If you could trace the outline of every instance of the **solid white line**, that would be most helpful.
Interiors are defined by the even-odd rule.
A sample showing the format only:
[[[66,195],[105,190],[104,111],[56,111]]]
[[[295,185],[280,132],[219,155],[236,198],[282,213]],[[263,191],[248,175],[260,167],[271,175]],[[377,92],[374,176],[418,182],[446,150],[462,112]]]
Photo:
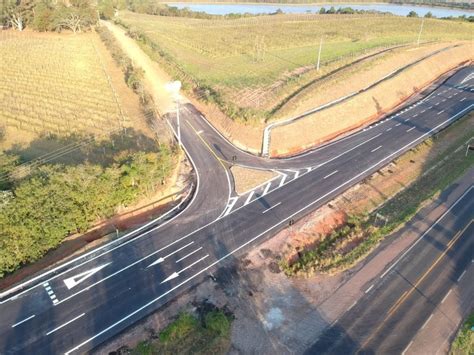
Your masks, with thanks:
[[[180,262],[181,261],[192,255],[202,249],[204,247],[199,247],[199,248],[189,253],[176,261],[176,263]]]
[[[346,312],[352,309],[357,303],[357,301],[354,301],[352,305],[346,310]]]
[[[370,291],[374,286],[374,284],[373,284],[365,291],[366,295],[369,291],[370,293]]]
[[[417,245],[417,243],[421,241],[434,227],[462,200],[474,187],[474,186],[472,186],[467,190],[451,205],[449,209],[444,212],[413,244],[387,269],[379,278],[383,278],[403,257],[413,248]]]
[[[424,328],[431,319],[433,317],[433,313],[432,313],[429,318],[425,321],[420,329],[424,329]]]
[[[11,326],[13,328],[31,319],[35,317],[35,315],[33,315],[31,316],[26,318],[16,323]]]
[[[405,354],[409,347],[413,344],[413,339],[404,350],[401,355],[405,355]]]
[[[185,284],[235,253],[253,242],[283,223],[287,223],[287,221],[345,186],[351,183],[368,172],[409,147],[416,142],[422,139],[459,115],[471,109],[474,105],[474,104],[462,110],[422,135],[381,160],[363,171],[339,186],[326,193],[307,205],[269,228],[228,253],[222,257],[196,273],[164,293],[140,307],[126,316],[79,344],[67,351],[64,355],[67,355],[77,350],[88,343],[130,318]],[[469,190],[474,188],[472,185]],[[391,269],[395,264],[390,267]]]
[[[64,327],[69,324],[85,315],[85,313],[82,313],[82,314],[74,318],[52,330],[46,333],[46,335],[49,335],[54,332]]]
[[[255,192],[256,191],[251,191],[248,196],[244,204],[245,207],[251,200]]]
[[[437,115],[439,115],[445,111],[446,110],[442,110],[438,112]]]
[[[376,148],[372,150],[371,151],[371,152],[375,152],[376,151],[382,147],[382,145],[381,145]]]
[[[411,127],[410,129],[406,130],[406,132],[409,132],[415,129],[417,127],[413,126],[415,127]]]
[[[262,212],[264,214],[269,211],[278,206],[282,203],[280,202],[278,203]]]
[[[452,289],[450,289],[444,297],[441,302],[442,305],[448,297],[452,291]]]
[[[326,179],[335,174],[339,171],[337,170],[336,170],[331,173],[325,176],[323,179]]]
[[[271,182],[269,182],[266,186],[263,192],[262,196],[266,195],[271,186]]]
[[[464,270],[462,274],[458,277],[457,282],[458,282],[462,279],[465,274],[467,270],[468,269]]]

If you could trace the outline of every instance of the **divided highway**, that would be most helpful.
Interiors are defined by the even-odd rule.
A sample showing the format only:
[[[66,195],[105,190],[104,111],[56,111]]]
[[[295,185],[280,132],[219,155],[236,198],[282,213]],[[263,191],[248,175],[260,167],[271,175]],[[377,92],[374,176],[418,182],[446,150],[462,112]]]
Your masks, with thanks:
[[[344,354],[361,353],[404,354],[409,350],[419,330],[423,329],[431,319],[434,312],[449,295],[451,289],[465,277],[472,277],[472,273],[466,275],[474,260],[474,193],[473,176],[472,171],[467,177],[469,186],[438,220],[422,233],[415,243],[388,269],[366,291],[364,296],[334,324],[322,334],[316,343],[308,350],[306,354]]]
[[[401,154],[474,109],[474,67],[470,66],[460,70],[426,98],[375,124],[350,136],[296,157],[282,160],[263,159],[238,150],[217,132],[192,106],[188,105],[181,110],[181,131],[183,146],[195,168],[197,183],[193,199],[179,215],[121,244],[111,244],[43,274],[35,281],[25,283],[0,295],[0,353],[11,354],[81,353],[91,349],[163,305],[168,301],[206,277],[224,261],[233,259],[257,243],[283,229],[292,221],[312,211],[387,164]],[[234,184],[229,169],[231,162],[256,168],[273,169],[279,174],[276,178],[260,187],[239,196],[234,192]],[[175,117],[169,117],[170,124],[176,129]]]

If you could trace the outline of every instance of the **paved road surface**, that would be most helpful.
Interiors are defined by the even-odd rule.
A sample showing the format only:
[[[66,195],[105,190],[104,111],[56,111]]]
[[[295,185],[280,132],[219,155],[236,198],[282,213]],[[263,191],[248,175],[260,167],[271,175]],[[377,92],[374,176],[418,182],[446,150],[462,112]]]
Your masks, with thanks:
[[[329,328],[307,352],[309,354],[344,354],[361,353],[400,354],[409,349],[418,331],[424,328],[434,312],[455,285],[463,278],[474,260],[474,195],[473,174],[468,175],[471,184],[458,199],[448,208],[446,212],[425,231],[420,231],[420,238],[405,251],[399,259],[382,274],[378,281],[369,287],[363,297],[333,325]]]
[[[163,305],[172,298],[199,282],[224,261],[233,259],[252,246],[287,226],[290,222],[314,210],[385,165],[404,152],[474,109],[474,66],[459,71],[429,96],[374,125],[348,137],[292,159],[273,161],[252,156],[235,148],[221,136],[189,105],[182,109],[181,121],[183,145],[195,168],[198,180],[194,197],[186,209],[173,219],[138,234],[136,238],[118,245],[109,245],[45,273],[33,281],[2,294],[0,305],[0,353],[12,354],[81,353],[91,349]],[[229,171],[229,162],[235,157],[239,163],[258,168],[273,168],[279,173],[278,177],[266,184],[241,196],[236,195]],[[170,125],[177,126],[174,118],[170,117]]]

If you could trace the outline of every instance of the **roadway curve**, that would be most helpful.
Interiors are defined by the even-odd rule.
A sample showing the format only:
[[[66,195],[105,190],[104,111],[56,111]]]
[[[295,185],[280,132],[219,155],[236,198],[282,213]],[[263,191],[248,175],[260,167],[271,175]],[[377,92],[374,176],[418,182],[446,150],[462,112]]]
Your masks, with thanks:
[[[426,98],[359,132],[302,155],[284,160],[270,160],[252,156],[235,148],[215,130],[189,105],[182,109],[181,122],[183,145],[195,168],[198,182],[195,195],[186,209],[173,219],[138,235],[133,239],[118,245],[110,245],[39,276],[42,282],[29,282],[10,292],[4,293],[0,306],[0,354],[82,353],[91,349],[155,310],[180,293],[199,282],[226,260],[231,260],[257,243],[286,227],[288,223],[312,211],[387,164],[401,154],[472,110],[474,106],[474,66],[460,70]],[[267,184],[241,196],[235,194],[228,168],[234,156],[239,163],[253,167],[276,169],[280,174]],[[176,126],[175,117],[169,117],[170,125]]]

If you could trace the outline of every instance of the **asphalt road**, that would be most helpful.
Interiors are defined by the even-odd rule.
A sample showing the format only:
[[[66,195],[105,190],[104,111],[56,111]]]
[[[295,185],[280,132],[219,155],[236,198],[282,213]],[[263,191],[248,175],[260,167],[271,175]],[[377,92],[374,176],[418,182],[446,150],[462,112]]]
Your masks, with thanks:
[[[209,125],[191,105],[181,109],[181,130],[183,145],[195,168],[197,183],[193,199],[179,215],[152,228],[121,244],[111,244],[48,271],[33,280],[0,295],[0,353],[15,354],[81,353],[91,349],[155,310],[180,293],[199,282],[226,260],[231,260],[266,238],[287,226],[290,222],[314,210],[388,163],[404,152],[474,109],[474,66],[460,70],[426,98],[357,133],[297,157],[283,160],[262,159],[238,150]],[[229,167],[232,161],[257,168],[273,168],[279,176],[262,186],[240,196],[236,195]],[[176,118],[170,117],[170,124],[176,128]]]
[[[425,231],[419,231],[420,236],[415,243],[406,250],[398,260],[378,277],[378,281],[368,287],[363,297],[334,324],[322,334],[316,343],[308,350],[306,354],[351,354],[355,353],[368,354],[401,354],[406,352],[412,343],[418,331],[426,326],[433,313],[446,297],[451,289],[463,278],[474,259],[474,193],[473,176],[471,173],[468,187],[451,206],[447,206],[446,212]]]

